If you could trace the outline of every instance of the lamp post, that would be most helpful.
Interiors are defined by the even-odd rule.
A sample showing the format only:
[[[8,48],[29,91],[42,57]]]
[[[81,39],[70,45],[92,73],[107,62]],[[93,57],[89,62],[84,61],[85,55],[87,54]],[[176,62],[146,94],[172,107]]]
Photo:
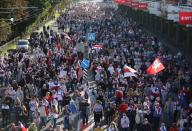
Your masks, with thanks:
[[[11,23],[15,22],[14,21],[14,18],[10,18]]]

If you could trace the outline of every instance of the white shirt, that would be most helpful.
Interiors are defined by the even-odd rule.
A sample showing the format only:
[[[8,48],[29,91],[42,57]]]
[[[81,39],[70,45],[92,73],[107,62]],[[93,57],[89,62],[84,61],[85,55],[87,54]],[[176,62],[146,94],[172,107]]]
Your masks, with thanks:
[[[2,107],[0,108],[5,109],[9,109],[9,106],[7,105],[2,105]]]
[[[47,115],[46,116],[45,106],[40,106],[39,109],[38,109],[41,117],[46,117]]]
[[[54,118],[58,118],[58,114],[53,112],[52,111],[51,116]]]
[[[49,106],[49,102],[45,99],[44,100],[43,98],[42,105],[46,107]]]
[[[12,99],[16,99],[16,91],[14,90],[10,90],[8,91],[10,95],[10,96]]]
[[[54,98],[52,102],[52,105],[55,105],[57,108],[58,104],[58,101]]]
[[[112,76],[113,72],[114,74],[114,67],[113,66],[109,66],[108,69],[108,70]]]
[[[36,100],[31,100],[29,103],[30,111],[34,111],[33,112],[36,110],[37,104]]]
[[[128,128],[130,123],[129,118],[127,116],[123,116],[121,119],[121,127],[124,128]]]
[[[63,99],[64,92],[61,90],[60,89],[57,93],[57,95],[58,101],[62,101]]]
[[[16,93],[16,99],[18,97],[19,98],[21,102],[23,102],[24,96],[23,91],[21,90],[17,90]]]

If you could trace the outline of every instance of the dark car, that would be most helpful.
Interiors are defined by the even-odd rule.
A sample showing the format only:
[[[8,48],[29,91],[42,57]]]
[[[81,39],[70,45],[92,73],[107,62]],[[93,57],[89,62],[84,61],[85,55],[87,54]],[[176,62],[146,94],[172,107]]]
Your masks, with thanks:
[[[30,36],[30,39],[33,39],[31,38],[35,39],[39,37],[39,33],[37,32],[32,32]]]

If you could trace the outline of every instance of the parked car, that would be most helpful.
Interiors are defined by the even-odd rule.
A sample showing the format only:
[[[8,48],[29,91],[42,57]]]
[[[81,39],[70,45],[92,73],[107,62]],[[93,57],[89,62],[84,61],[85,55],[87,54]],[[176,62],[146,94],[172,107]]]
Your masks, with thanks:
[[[23,48],[27,50],[29,49],[29,41],[24,39],[22,39],[18,41],[16,45],[16,49],[20,49]]]

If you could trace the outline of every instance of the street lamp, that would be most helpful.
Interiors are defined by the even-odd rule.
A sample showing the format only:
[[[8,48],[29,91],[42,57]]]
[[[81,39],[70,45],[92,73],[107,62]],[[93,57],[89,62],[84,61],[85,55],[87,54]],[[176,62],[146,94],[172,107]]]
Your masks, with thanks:
[[[15,22],[14,21],[14,18],[10,18],[11,23]]]

